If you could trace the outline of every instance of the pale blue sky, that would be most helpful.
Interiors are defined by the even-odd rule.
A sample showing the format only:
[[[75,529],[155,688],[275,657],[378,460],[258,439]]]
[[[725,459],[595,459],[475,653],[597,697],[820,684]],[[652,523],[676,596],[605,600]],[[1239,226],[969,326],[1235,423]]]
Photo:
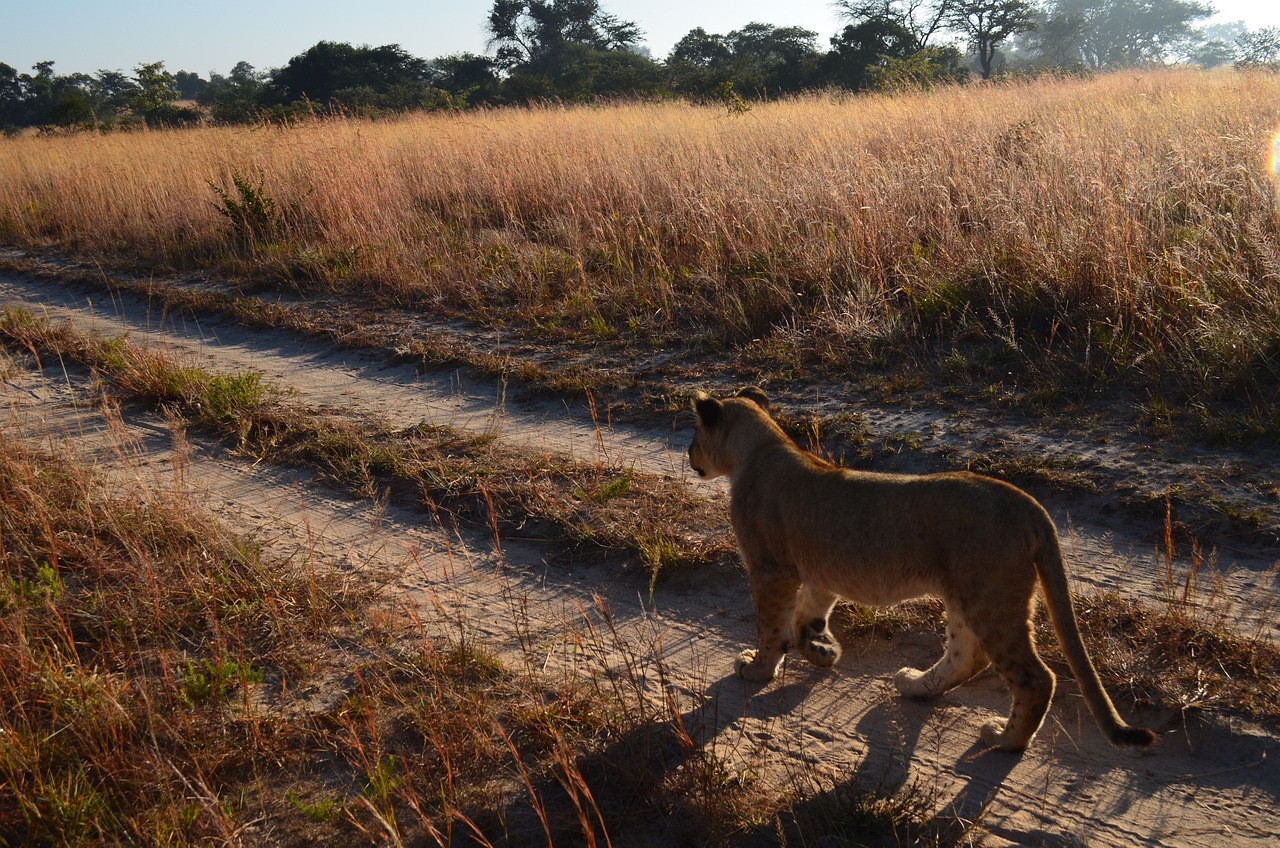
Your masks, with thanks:
[[[206,77],[211,70],[226,74],[239,60],[247,61],[260,70],[278,67],[322,39],[374,46],[396,43],[415,56],[429,59],[464,51],[485,52],[484,24],[492,0],[366,0],[357,3],[328,0],[225,0],[219,2],[179,3],[168,0],[0,0],[0,61],[26,72],[38,60],[54,59],[57,73],[129,70],[144,62],[163,61],[170,71],[189,70]],[[694,27],[724,34],[754,20],[781,26],[802,26],[818,32],[822,47],[841,24],[828,0],[601,0],[604,9],[622,19],[637,22],[645,33],[645,44],[656,58],[664,58],[676,41]],[[1210,0],[1221,13],[1218,20],[1245,20],[1250,27],[1280,26],[1280,3],[1275,0]]]

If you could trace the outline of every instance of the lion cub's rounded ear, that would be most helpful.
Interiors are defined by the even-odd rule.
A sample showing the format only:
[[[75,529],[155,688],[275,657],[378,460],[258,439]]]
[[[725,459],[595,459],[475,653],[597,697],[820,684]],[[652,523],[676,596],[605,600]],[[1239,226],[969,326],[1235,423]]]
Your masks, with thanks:
[[[765,411],[769,411],[769,399],[763,390],[756,386],[751,386],[740,389],[737,393],[737,397],[746,398],[754,402]]]
[[[704,392],[698,392],[693,402],[693,408],[700,422],[707,427],[713,427],[720,421],[722,410],[722,405],[720,401],[711,397]]]

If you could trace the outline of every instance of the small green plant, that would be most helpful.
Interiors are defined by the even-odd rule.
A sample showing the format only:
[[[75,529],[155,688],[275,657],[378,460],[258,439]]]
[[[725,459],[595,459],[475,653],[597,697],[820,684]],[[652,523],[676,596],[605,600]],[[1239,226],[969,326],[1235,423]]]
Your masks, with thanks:
[[[63,596],[63,584],[56,570],[49,563],[42,563],[37,567],[34,579],[22,577],[8,577],[0,582],[0,610],[19,606],[24,603],[31,604],[57,600]]]
[[[397,759],[393,754],[380,758],[367,769],[367,782],[360,794],[359,800],[365,804],[379,819],[382,825],[395,842],[399,844],[396,808],[393,796],[402,785],[403,781],[397,766]]]
[[[99,820],[109,813],[107,800],[94,788],[92,779],[82,767],[75,767],[61,779],[47,785],[48,793],[45,802],[46,823],[50,830],[59,835],[63,844],[80,844],[80,840],[89,837],[96,828]]]
[[[590,492],[580,486],[575,487],[574,491],[575,497],[581,500],[588,500],[602,504],[626,494],[631,488],[633,474],[632,470],[626,470],[619,476],[600,485]]]
[[[199,398],[203,413],[220,422],[232,419],[239,413],[260,408],[267,401],[268,389],[262,382],[262,374],[255,372],[245,371],[229,375],[219,374],[208,375]]]
[[[596,499],[601,502],[607,501],[625,494],[630,489],[632,480],[632,473],[629,470],[619,477],[602,486],[596,494]]]
[[[598,314],[592,314],[588,320],[588,329],[591,335],[597,339],[607,339],[614,336],[615,332],[606,319]]]
[[[10,336],[17,337],[28,335],[36,335],[47,331],[49,326],[48,320],[42,317],[38,317],[29,310],[18,306],[7,306],[0,314],[0,331]]]
[[[719,84],[717,91],[718,97],[730,116],[744,115],[751,111],[752,107],[743,97],[734,90],[734,83],[730,81],[725,81]]]
[[[127,367],[129,360],[129,352],[126,339],[122,337],[102,339],[95,354],[98,366],[110,371],[118,371]]]
[[[264,187],[265,177],[260,174],[256,184],[233,169],[230,175],[232,186],[230,190],[211,181],[207,183],[219,199],[214,208],[229,222],[231,239],[242,247],[252,247],[258,244],[274,241],[280,230],[279,220],[275,201],[266,193]]]
[[[327,823],[336,821],[343,813],[344,805],[335,797],[326,797],[314,802],[303,801],[298,794],[291,790],[285,793],[285,800],[306,818],[316,823]]]
[[[664,569],[677,566],[685,559],[684,554],[679,545],[674,541],[659,533],[651,538],[642,538],[637,541],[641,556],[650,572],[649,594],[651,598],[656,588],[659,575]]]
[[[222,660],[211,660],[207,658],[198,663],[188,662],[180,678],[180,700],[190,707],[224,699],[238,685],[247,686],[262,683],[264,673],[249,662]]]

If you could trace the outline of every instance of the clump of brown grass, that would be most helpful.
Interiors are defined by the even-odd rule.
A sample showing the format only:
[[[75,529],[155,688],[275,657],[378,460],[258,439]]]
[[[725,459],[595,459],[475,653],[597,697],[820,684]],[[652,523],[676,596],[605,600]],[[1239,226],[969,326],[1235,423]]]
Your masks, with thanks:
[[[168,493],[113,492],[69,456],[28,450],[8,428],[0,432],[0,696],[7,706],[0,717],[0,838],[11,844],[98,844],[127,841],[179,844],[229,838],[237,828],[233,786],[254,784],[259,760],[274,762],[301,741],[296,728],[254,707],[265,680],[281,688],[307,676],[326,652],[314,650],[345,626],[354,598],[336,581],[266,557],[252,543],[231,536],[199,510]]]
[[[1280,650],[1263,638],[1249,638],[1234,631],[1227,622],[1171,609],[1160,610],[1114,594],[1077,599],[1077,608],[1083,625],[1096,641],[1095,655],[1114,692],[1122,692],[1142,703],[1179,711],[1218,710],[1256,717],[1274,725],[1277,718],[1275,705],[1280,694]]]
[[[1162,563],[1151,590],[1158,603],[1143,603],[1115,592],[1075,595],[1075,608],[1100,673],[1114,693],[1122,693],[1142,704],[1183,714],[1201,710],[1218,710],[1251,716],[1275,725],[1280,716],[1275,707],[1280,690],[1280,647],[1268,636],[1275,605],[1274,593],[1260,587],[1252,598],[1238,599],[1225,591],[1223,576],[1193,537],[1185,559],[1177,551],[1171,501],[1166,499],[1165,529],[1160,552]],[[1046,654],[1061,663],[1058,647],[1047,621],[1041,621],[1040,629]],[[1252,622],[1241,621],[1241,600],[1246,600]]]

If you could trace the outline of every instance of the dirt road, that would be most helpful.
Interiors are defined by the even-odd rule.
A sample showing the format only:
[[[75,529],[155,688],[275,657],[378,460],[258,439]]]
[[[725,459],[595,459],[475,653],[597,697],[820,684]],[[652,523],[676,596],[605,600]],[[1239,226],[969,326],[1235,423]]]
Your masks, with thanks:
[[[480,636],[518,662],[535,662],[549,674],[574,674],[626,662],[639,669],[656,697],[662,693],[658,670],[691,728],[743,769],[761,770],[780,782],[811,765],[833,791],[850,782],[893,790],[913,785],[933,794],[936,814],[979,821],[988,845],[1272,845],[1280,834],[1280,782],[1275,735],[1241,720],[1196,716],[1166,732],[1151,752],[1117,750],[1104,743],[1068,681],[1063,681],[1048,720],[1031,751],[1018,758],[976,745],[980,723],[1007,708],[1007,691],[991,672],[930,704],[897,698],[889,678],[899,666],[930,664],[942,645],[932,631],[846,639],[844,657],[834,672],[820,672],[790,660],[781,679],[761,691],[732,676],[732,657],[755,638],[749,591],[735,574],[685,575],[648,591],[647,578],[588,561],[551,564],[536,542],[506,542],[499,557],[491,538],[435,528],[414,505],[354,503],[301,472],[248,464],[197,438],[176,438],[165,422],[143,412],[112,421],[87,401],[82,378],[45,363],[44,372],[11,367],[0,388],[12,431],[37,439],[71,440],[125,485],[173,487],[222,516],[235,530],[251,532],[283,550],[303,550],[357,578],[368,569],[392,575],[407,601],[437,622]],[[684,479],[683,432],[596,426],[587,409],[545,400],[515,400],[503,386],[458,371],[424,376],[358,351],[340,350],[301,336],[258,331],[231,323],[157,314],[144,303],[24,278],[0,278],[0,300],[106,335],[121,335],[215,371],[255,370],[312,406],[409,426],[425,421],[488,432],[514,445],[629,465]],[[1118,590],[1146,599],[1155,592],[1158,563],[1148,540],[1097,528],[1049,503],[1064,534],[1077,588]],[[1275,629],[1265,602],[1274,576],[1267,551],[1240,551],[1223,587],[1234,598],[1259,601],[1240,615],[1241,627]],[[573,649],[600,615],[604,603],[619,628],[587,655]],[[1142,720],[1176,724],[1167,716],[1141,716]],[[718,498],[723,490],[690,481]]]

